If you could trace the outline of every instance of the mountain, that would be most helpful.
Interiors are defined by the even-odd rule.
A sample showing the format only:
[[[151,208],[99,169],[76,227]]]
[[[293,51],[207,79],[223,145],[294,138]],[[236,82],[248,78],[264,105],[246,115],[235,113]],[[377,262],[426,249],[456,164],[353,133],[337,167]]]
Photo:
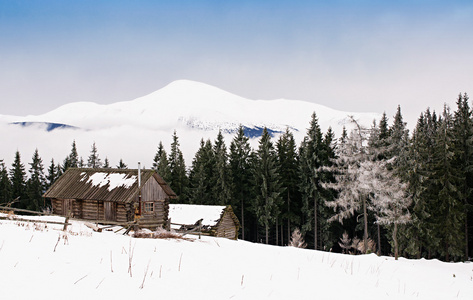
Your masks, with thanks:
[[[72,140],[85,144],[82,152],[83,157],[88,157],[89,147],[95,140],[100,152],[118,158],[140,159],[137,153],[143,153],[145,147],[151,147],[151,155],[141,159],[144,163],[150,160],[160,139],[166,145],[175,129],[177,131],[188,163],[202,138],[213,140],[220,129],[226,137],[228,145],[239,124],[243,125],[248,136],[255,138],[260,136],[263,128],[267,127],[274,136],[288,127],[300,138],[305,134],[312,113],[316,112],[321,128],[325,131],[330,125],[338,137],[344,125],[350,127],[348,115],[352,115],[364,125],[371,126],[373,119],[379,119],[381,115],[374,113],[352,113],[339,111],[317,104],[303,101],[282,99],[272,100],[250,100],[206,84],[187,80],[178,80],[150,94],[133,100],[104,105],[88,102],[78,102],[67,104],[42,115],[21,117],[9,116],[0,116],[0,130],[12,136],[12,140],[1,147],[2,152],[13,157],[15,149],[27,148],[31,152],[36,146],[40,150],[46,148],[60,156],[52,155],[56,160],[66,156]],[[53,130],[39,124],[60,124],[65,125]],[[1,126],[10,123],[21,124],[20,128],[16,128]],[[66,144],[60,147],[59,142]],[[11,149],[6,151],[5,146]]]

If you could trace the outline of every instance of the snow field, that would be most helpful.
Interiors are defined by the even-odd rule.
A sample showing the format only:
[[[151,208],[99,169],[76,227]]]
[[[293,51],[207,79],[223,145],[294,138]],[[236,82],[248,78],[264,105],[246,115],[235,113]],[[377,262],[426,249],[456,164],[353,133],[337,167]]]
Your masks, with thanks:
[[[13,220],[0,220],[0,290],[3,299],[24,299],[31,296],[37,299],[100,299],[138,297],[142,299],[160,298],[175,299],[356,299],[362,298],[367,299],[473,299],[473,263],[445,263],[438,261],[400,259],[396,261],[390,257],[378,257],[374,254],[355,256],[287,247],[280,247],[216,238],[204,237],[200,240],[193,236],[189,236],[193,241],[179,240],[139,239],[108,231],[100,233],[94,232],[82,223],[73,221],[67,232],[62,232],[62,225],[18,222]],[[63,223],[64,217],[47,217]]]

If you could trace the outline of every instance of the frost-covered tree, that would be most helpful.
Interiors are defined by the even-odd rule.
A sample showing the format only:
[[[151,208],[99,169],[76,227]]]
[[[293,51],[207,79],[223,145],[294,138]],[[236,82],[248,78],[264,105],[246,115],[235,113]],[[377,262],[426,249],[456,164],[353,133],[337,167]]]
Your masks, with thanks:
[[[100,158],[98,152],[95,142],[93,142],[93,143],[90,154],[87,161],[87,167],[92,168],[100,168],[102,167],[102,163]]]
[[[393,226],[392,233],[393,244],[395,259],[397,260],[399,255],[398,236],[398,226],[402,224],[407,224],[411,222],[411,217],[408,209],[412,203],[412,199],[407,193],[407,184],[402,182],[394,173],[394,170],[388,168],[389,161],[381,161],[374,165],[374,169],[371,174],[373,175],[371,179],[372,191],[372,208],[376,213],[377,224]]]
[[[335,200],[325,202],[327,206],[333,208],[335,213],[329,220],[330,222],[336,220],[343,224],[343,220],[353,216],[357,212],[361,212],[363,216],[363,223],[364,233],[363,237],[364,249],[368,249],[368,209],[371,207],[369,201],[373,192],[370,180],[372,176],[371,172],[375,167],[373,162],[369,160],[366,145],[368,130],[360,125],[357,121],[352,118],[355,128],[345,140],[341,140],[338,147],[337,157],[334,161],[334,166],[331,168],[337,170],[334,174],[335,182],[331,183],[324,183],[324,187],[339,191]]]
[[[348,233],[345,231],[340,239],[339,245],[341,248],[343,253],[348,253],[350,248],[352,247],[352,241],[349,237]]]
[[[299,229],[300,228],[295,228],[293,232],[292,233],[289,245],[290,246],[298,248],[306,248],[307,244],[306,244],[302,235]]]

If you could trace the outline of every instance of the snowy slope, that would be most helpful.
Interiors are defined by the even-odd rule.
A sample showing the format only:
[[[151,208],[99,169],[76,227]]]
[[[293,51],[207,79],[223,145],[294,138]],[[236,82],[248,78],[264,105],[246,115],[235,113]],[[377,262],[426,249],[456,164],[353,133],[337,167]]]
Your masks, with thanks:
[[[178,126],[179,123],[201,129],[236,128],[240,123],[249,126],[264,126],[282,130],[289,126],[299,130],[306,128],[311,114],[315,111],[319,118],[322,128],[330,126],[337,128],[346,123],[348,115],[355,115],[370,126],[372,119],[379,117],[378,114],[349,113],[334,110],[324,106],[312,103],[294,100],[249,100],[203,83],[185,80],[178,80],[159,90],[143,97],[130,101],[116,103],[108,105],[101,105],[89,102],[80,102],[68,104],[43,115],[18,118],[18,121],[61,123],[88,129],[97,129],[113,127],[125,124],[154,129],[159,129]]]
[[[43,160],[48,161],[53,158],[60,162],[68,154],[72,140],[76,140],[80,155],[86,159],[90,151],[90,145],[95,141],[103,159],[106,155],[115,165],[121,157],[126,163],[135,165],[138,160],[149,166],[158,142],[162,140],[165,147],[169,147],[173,130],[177,131],[186,160],[189,164],[201,138],[214,140],[219,129],[224,132],[228,145],[236,130],[240,124],[257,132],[266,126],[274,132],[282,132],[288,127],[292,129],[299,143],[306,132],[312,113],[316,111],[322,131],[326,131],[330,125],[339,136],[343,125],[348,124],[348,115],[354,115],[363,125],[370,126],[374,119],[379,119],[380,115],[375,113],[352,113],[339,111],[317,104],[294,100],[249,100],[203,83],[185,80],[178,80],[157,91],[134,100],[105,105],[88,102],[79,102],[67,104],[43,115],[19,117],[0,115],[0,133],[7,142],[0,145],[0,158],[9,162],[17,149],[29,156],[38,148]],[[48,124],[54,124],[73,126],[47,132]],[[15,122],[30,126],[7,125]],[[253,140],[253,145],[257,144],[257,140]]]
[[[286,247],[279,247],[215,238],[205,238],[193,241],[138,239],[111,232],[94,233],[80,222],[74,222],[65,235],[61,230],[62,225],[49,225],[0,220],[0,287],[2,299],[220,299],[409,299],[473,299],[473,263],[445,263],[435,260],[413,260],[401,259],[397,261],[390,257],[378,257],[374,254],[355,256]],[[63,221],[63,218],[56,217],[55,221]]]

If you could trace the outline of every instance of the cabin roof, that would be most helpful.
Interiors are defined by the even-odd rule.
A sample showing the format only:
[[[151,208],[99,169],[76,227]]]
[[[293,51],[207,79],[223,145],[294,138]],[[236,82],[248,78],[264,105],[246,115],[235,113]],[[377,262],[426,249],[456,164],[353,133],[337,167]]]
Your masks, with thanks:
[[[207,226],[213,226],[217,225],[222,216],[225,211],[229,206],[200,205],[180,204],[169,204],[169,217],[172,223],[190,225],[194,224],[202,218],[202,225]]]
[[[46,192],[43,196],[46,198],[94,200],[120,202],[132,202],[136,197],[139,191],[138,186],[138,169],[102,169],[80,168],[70,168],[63,174],[56,181]],[[159,184],[169,198],[176,198],[176,195],[163,179],[153,170],[145,169],[141,171],[141,187],[151,178],[154,178]]]

